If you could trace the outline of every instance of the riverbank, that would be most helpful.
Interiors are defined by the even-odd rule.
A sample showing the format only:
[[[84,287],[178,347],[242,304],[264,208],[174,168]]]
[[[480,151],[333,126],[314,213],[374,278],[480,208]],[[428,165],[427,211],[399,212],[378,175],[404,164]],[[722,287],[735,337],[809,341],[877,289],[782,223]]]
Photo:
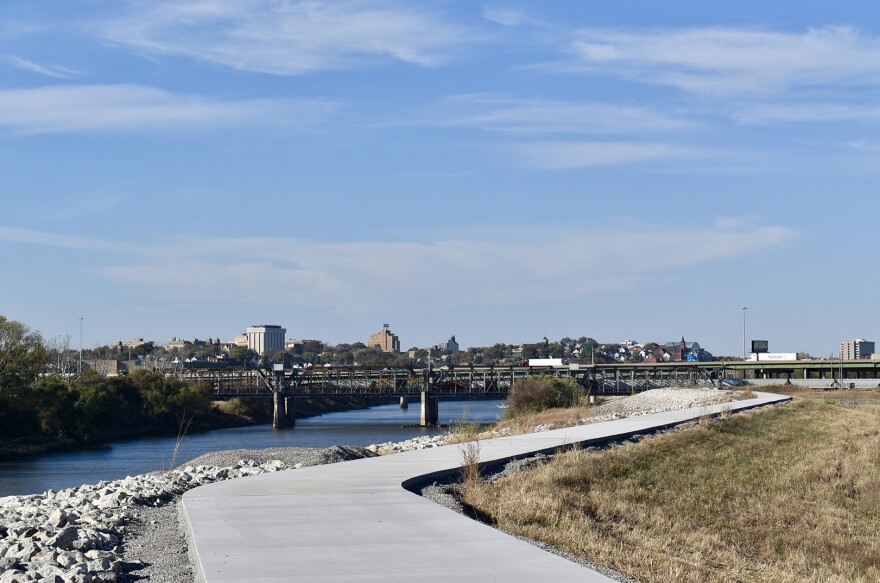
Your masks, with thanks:
[[[184,419],[177,430],[161,425],[145,425],[128,427],[105,432],[100,432],[90,439],[75,439],[64,437],[52,437],[42,436],[0,441],[0,462],[10,461],[64,451],[71,452],[99,447],[114,442],[149,437],[174,436],[182,432],[186,434],[196,434],[213,430],[252,425],[261,422],[252,417],[224,412],[217,410],[206,416],[201,417],[195,425],[187,425]]]
[[[303,448],[279,448],[260,450],[231,450],[205,454],[171,471],[150,473],[118,480],[31,495],[0,497],[0,583],[17,583],[46,580],[82,583],[105,581],[131,581],[144,579],[180,583],[192,581],[192,571],[186,555],[186,543],[179,531],[176,504],[183,493],[192,488],[218,481],[378,455],[366,448],[335,446],[326,449]],[[401,448],[417,448],[417,440],[411,440]]]
[[[150,424],[120,428],[104,432],[98,431],[92,439],[79,440],[63,437],[51,437],[43,436],[0,441],[0,462],[9,461],[65,451],[71,452],[98,447],[114,442],[149,437],[174,437],[182,431],[186,435],[196,435],[207,431],[272,423],[272,404],[270,400],[240,399],[213,403],[211,411],[194,419],[187,426],[185,418],[179,427]],[[327,397],[323,398],[298,398],[296,405],[296,418],[301,419],[334,412],[364,409],[391,401],[375,397]]]
[[[192,581],[184,554],[174,558],[186,544],[175,550],[175,535],[169,538],[168,531],[172,524],[176,525],[176,504],[181,494],[195,487],[217,481],[376,455],[363,448],[333,447],[321,450],[300,448],[254,452],[235,451],[207,454],[189,464],[170,471],[139,475],[119,480],[26,496],[12,496],[0,499],[0,583],[13,583],[45,580],[81,583],[104,581],[127,581],[149,577],[159,581],[166,577],[165,566],[173,573],[188,576],[173,581]]]

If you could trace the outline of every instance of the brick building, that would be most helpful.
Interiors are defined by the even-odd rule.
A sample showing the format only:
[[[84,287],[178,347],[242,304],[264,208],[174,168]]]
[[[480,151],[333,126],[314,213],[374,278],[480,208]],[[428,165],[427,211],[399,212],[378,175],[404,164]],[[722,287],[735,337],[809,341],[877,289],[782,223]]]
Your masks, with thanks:
[[[383,352],[396,353],[400,352],[400,343],[399,338],[390,331],[389,326],[385,324],[382,330],[370,336],[368,343],[367,344],[369,348],[375,346],[381,349]]]

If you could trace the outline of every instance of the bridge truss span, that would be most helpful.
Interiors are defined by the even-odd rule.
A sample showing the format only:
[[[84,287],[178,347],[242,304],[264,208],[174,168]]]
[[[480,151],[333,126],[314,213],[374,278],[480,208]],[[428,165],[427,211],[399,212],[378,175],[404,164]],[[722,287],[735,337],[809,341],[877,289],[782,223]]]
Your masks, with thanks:
[[[824,382],[829,379],[832,387],[842,387],[851,379],[880,379],[880,360],[842,361],[813,361],[783,362],[745,361],[581,364],[546,367],[512,366],[466,366],[431,368],[393,367],[335,366],[283,369],[227,368],[186,368],[182,374],[184,380],[205,384],[211,387],[214,398],[252,397],[273,398],[275,402],[275,418],[292,424],[294,401],[296,397],[345,396],[406,397],[422,396],[423,424],[436,423],[437,397],[507,396],[518,380],[539,376],[573,379],[589,394],[625,395],[650,389],[675,386],[700,386],[721,388],[745,383],[778,379],[780,383],[797,382]]]
[[[710,385],[724,376],[718,368],[691,366],[695,363],[678,363],[659,367],[612,365],[545,367],[516,366],[427,368],[423,369],[351,366],[298,368],[273,371],[247,368],[213,369],[188,369],[184,374],[185,380],[208,384],[217,399],[236,397],[267,397],[275,393],[291,397],[327,396],[410,396],[425,392],[440,396],[507,396],[516,381],[528,378],[548,376],[573,379],[591,394],[627,394],[656,387],[676,385]]]

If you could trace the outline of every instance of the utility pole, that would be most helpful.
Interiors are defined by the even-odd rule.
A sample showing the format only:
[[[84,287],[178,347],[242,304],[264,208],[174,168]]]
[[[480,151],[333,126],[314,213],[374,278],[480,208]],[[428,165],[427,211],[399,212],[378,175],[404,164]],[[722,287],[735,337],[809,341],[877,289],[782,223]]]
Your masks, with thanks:
[[[744,306],[742,309],[743,311],[743,331],[742,335],[743,351],[743,360],[746,361],[746,315],[747,307]]]
[[[80,338],[79,355],[79,359],[78,374],[82,374],[82,367],[83,345],[83,317],[81,316],[79,317],[80,323]]]

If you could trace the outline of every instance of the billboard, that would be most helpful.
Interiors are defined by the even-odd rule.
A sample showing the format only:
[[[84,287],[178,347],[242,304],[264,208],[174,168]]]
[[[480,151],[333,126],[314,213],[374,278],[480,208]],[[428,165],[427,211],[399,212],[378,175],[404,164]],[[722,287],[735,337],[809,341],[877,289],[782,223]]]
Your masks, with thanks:
[[[769,344],[767,340],[751,340],[751,353],[767,353],[769,350]]]

